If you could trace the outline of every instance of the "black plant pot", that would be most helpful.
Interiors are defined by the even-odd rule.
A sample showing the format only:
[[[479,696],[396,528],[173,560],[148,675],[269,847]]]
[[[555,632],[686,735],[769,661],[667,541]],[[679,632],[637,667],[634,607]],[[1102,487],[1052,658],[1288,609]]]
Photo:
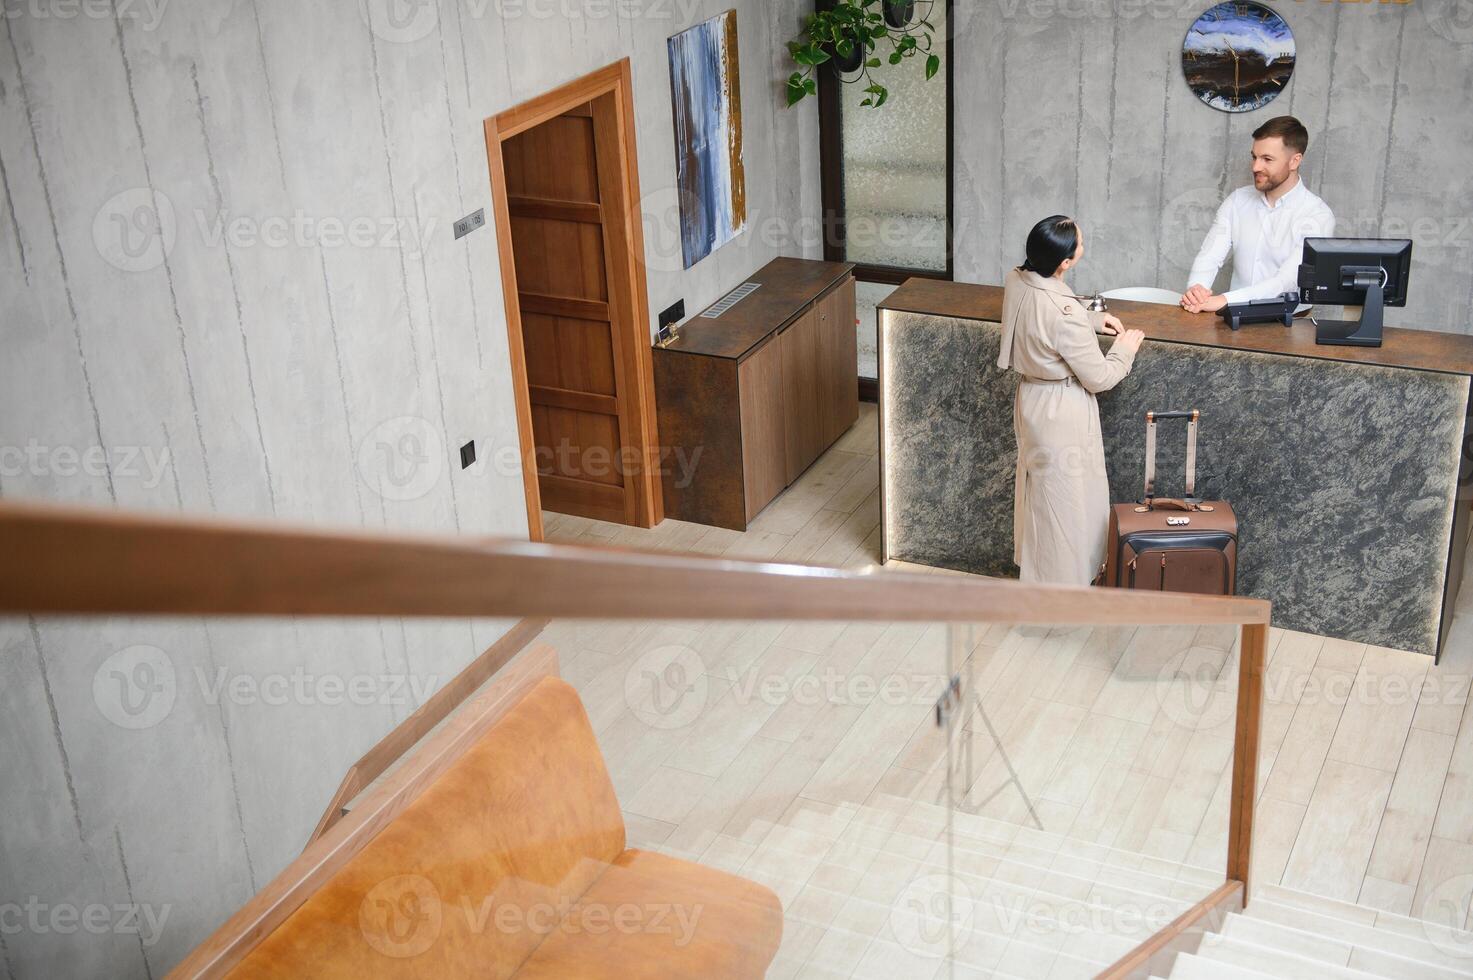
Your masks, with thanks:
[[[913,19],[915,4],[914,0],[884,0],[883,7],[884,19],[888,26],[894,29],[903,29],[909,25]]]
[[[850,55],[846,57],[840,54],[835,45],[829,45],[828,50],[831,57],[831,63],[837,71],[843,74],[851,73],[858,70],[863,63],[866,51],[863,44],[856,42],[851,49]]]

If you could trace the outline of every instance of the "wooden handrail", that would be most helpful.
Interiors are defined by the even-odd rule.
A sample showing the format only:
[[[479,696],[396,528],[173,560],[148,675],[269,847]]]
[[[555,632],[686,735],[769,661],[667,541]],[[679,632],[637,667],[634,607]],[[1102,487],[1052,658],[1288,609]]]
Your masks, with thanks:
[[[1227,878],[1243,883],[1243,904],[1249,902],[1253,820],[1255,812],[1264,679],[1268,633],[1267,625],[1244,625],[1241,634],[1230,809]]]
[[[0,541],[5,541],[6,561],[0,564],[0,613],[76,615],[208,615],[564,617],[577,618],[922,621],[1118,625],[1269,623],[1270,604],[1264,600],[1035,584],[976,577],[839,569],[504,540],[291,527],[285,524],[69,507],[0,501]]]
[[[1095,977],[1095,980],[1133,980],[1170,972],[1170,963],[1159,962],[1173,957],[1182,944],[1200,936],[1203,931],[1216,931],[1227,914],[1240,909],[1245,889],[1240,882],[1229,880]]]

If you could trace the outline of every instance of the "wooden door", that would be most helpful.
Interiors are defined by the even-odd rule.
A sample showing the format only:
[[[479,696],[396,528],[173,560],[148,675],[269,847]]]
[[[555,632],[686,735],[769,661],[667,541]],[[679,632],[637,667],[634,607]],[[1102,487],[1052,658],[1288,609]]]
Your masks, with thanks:
[[[505,139],[501,144],[519,311],[541,508],[622,523],[649,523],[641,508],[638,480],[643,463],[634,415],[641,408],[632,393],[632,364],[637,363],[629,338],[646,329],[641,323],[630,329],[634,306],[629,291],[619,167],[619,135],[614,98],[606,94]]]
[[[777,341],[781,348],[783,404],[786,458],[786,482],[790,484],[817,458],[825,446],[820,415],[818,356],[818,315],[816,306],[811,306],[778,333]]]
[[[856,303],[854,280],[850,277],[817,301],[818,321],[817,339],[822,445],[827,447],[840,437],[858,418]]]
[[[745,520],[749,521],[786,487],[788,480],[784,406],[782,344],[778,338],[772,337],[760,344],[738,367],[738,380]]]

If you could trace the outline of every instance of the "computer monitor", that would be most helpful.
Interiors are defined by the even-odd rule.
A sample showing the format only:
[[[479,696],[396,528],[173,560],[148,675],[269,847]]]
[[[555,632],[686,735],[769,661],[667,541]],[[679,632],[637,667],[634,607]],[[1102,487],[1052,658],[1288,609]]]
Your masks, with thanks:
[[[1333,238],[1305,238],[1299,276],[1302,302],[1317,304],[1362,306],[1362,314],[1358,321],[1317,320],[1316,343],[1325,345],[1382,346],[1383,306],[1404,307],[1407,298],[1412,241],[1402,239]]]

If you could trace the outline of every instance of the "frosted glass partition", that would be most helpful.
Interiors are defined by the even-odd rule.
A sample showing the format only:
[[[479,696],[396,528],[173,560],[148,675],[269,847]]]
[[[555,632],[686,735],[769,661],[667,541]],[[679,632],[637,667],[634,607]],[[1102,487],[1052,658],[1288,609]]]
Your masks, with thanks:
[[[874,71],[875,79],[890,90],[886,104],[876,109],[859,105],[866,96],[863,84],[843,84],[840,95],[846,259],[853,262],[940,271],[947,266],[946,229],[947,205],[947,85],[945,68],[929,81],[924,78],[925,56],[917,55],[896,66],[888,65],[889,43],[882,41],[876,51],[884,64]],[[913,26],[924,16],[933,25],[934,50],[944,56],[944,38],[947,30],[945,2],[918,2]]]

